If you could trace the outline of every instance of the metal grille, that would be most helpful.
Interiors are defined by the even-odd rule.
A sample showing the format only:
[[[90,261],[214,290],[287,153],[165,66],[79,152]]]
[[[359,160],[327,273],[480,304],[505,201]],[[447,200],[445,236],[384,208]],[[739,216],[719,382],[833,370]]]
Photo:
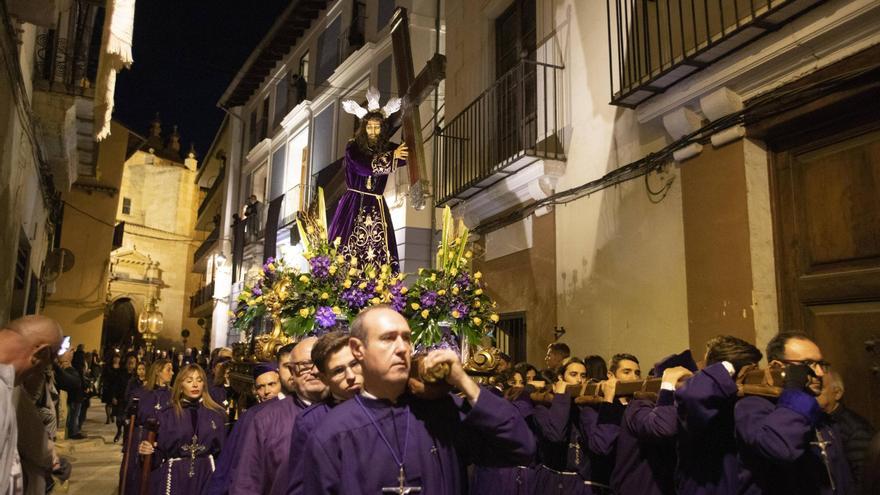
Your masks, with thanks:
[[[612,104],[627,107],[634,107],[708,65],[761,36],[780,27],[825,0],[606,0],[609,54],[609,66]]]
[[[496,327],[496,347],[503,352],[511,357],[514,363],[522,362],[526,360],[526,317],[525,313],[512,314],[502,315]]]

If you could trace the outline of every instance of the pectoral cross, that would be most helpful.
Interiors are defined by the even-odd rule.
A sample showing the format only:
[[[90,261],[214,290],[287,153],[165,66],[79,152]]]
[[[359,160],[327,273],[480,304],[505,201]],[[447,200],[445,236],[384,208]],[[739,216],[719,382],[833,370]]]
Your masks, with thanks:
[[[412,487],[406,486],[406,479],[405,472],[403,466],[400,467],[398,480],[400,485],[396,487],[382,487],[382,493],[388,493],[400,495],[407,495],[415,493],[421,493],[421,487]]]
[[[410,198],[412,206],[418,210],[424,209],[426,199],[430,194],[425,159],[419,105],[424,99],[445,77],[446,60],[444,55],[436,52],[416,78],[414,74],[407,10],[398,6],[392,19],[391,26],[394,62],[399,92],[404,98],[405,107],[402,123],[403,137],[408,149],[407,165],[410,181]]]
[[[198,435],[193,435],[191,444],[180,447],[184,452],[188,453],[190,457],[190,463],[189,470],[188,474],[190,478],[194,477],[195,473],[195,468],[194,470],[196,456],[207,449],[204,445],[198,444]]]
[[[817,447],[818,447],[824,465],[827,473],[832,493],[836,493],[836,489],[829,458],[827,448],[832,442],[829,440],[826,441],[821,431],[817,429],[816,432],[816,441],[809,443]]]
[[[579,467],[581,460],[581,449],[579,444],[580,443],[576,441],[569,444],[568,447],[575,450],[575,465]]]

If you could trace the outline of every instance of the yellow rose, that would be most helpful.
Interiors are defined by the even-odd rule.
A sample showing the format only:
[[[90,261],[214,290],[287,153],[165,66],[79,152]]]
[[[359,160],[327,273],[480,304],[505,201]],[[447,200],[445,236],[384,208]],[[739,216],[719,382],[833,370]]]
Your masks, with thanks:
[[[479,308],[481,306],[481,302],[478,300],[473,303],[474,308]]]
[[[429,310],[426,309],[421,312],[421,316],[426,319],[429,317]]]
[[[309,279],[308,276],[304,275],[303,275],[299,277],[299,281],[303,283],[309,283]]]
[[[453,318],[457,318],[456,319],[460,318],[461,315],[459,311],[457,310],[453,310],[452,314]]]
[[[490,316],[490,320],[494,323],[496,323],[499,321],[499,317],[497,314],[493,314]]]
[[[453,287],[452,292],[453,295],[458,295],[459,293],[459,289],[456,285],[456,287]]]
[[[342,255],[338,255],[336,258],[336,262],[341,264],[345,261],[343,256]]]
[[[476,289],[474,293],[475,295],[479,296],[483,294],[483,290],[481,289]]]
[[[324,300],[329,299],[329,294],[325,292],[323,292],[320,296],[321,299]]]
[[[365,289],[367,287],[367,283],[365,282],[361,282],[358,286],[359,289]]]
[[[341,312],[341,308],[337,306],[333,306],[332,309],[332,310],[336,315],[340,315],[342,311]]]
[[[458,274],[458,270],[457,268],[453,268],[450,270],[450,274],[453,276],[456,276]]]
[[[307,308],[301,308],[298,313],[301,317],[305,318],[309,316],[309,309]]]
[[[357,275],[358,272],[357,269],[353,268],[350,268],[348,274],[350,275],[348,276],[353,276]]]
[[[443,289],[439,290],[438,289],[437,294],[438,296],[442,296],[446,294],[446,291]]]
[[[380,269],[382,274],[388,273],[390,269],[390,268],[387,264],[383,264]]]
[[[346,279],[343,284],[343,287],[346,288],[346,289],[351,287],[352,285],[352,283],[350,279]]]
[[[468,259],[472,258],[473,254],[471,251],[467,251],[465,254],[465,257]]]
[[[480,279],[482,276],[481,272],[477,271],[479,272],[474,273],[474,279]]]
[[[371,299],[371,303],[374,305],[376,305],[380,303],[381,302],[379,298],[377,297],[375,297]]]
[[[400,293],[402,294],[406,294],[408,292],[408,288],[407,287],[403,287],[400,289]]]
[[[337,266],[335,265],[331,265],[328,270],[329,274],[331,275],[335,275],[337,271]]]
[[[482,324],[482,322],[481,318],[477,317],[474,317],[472,321],[473,321],[474,324],[478,326]]]
[[[378,282],[375,288],[376,291],[382,291],[384,288],[384,283],[382,282]]]
[[[413,310],[418,310],[420,307],[419,303],[417,303],[413,302],[412,304],[411,302],[411,306]]]
[[[274,272],[276,269],[274,263],[271,263],[267,265],[268,270],[272,272]]]
[[[430,279],[432,281],[436,281],[436,273],[432,273]]]

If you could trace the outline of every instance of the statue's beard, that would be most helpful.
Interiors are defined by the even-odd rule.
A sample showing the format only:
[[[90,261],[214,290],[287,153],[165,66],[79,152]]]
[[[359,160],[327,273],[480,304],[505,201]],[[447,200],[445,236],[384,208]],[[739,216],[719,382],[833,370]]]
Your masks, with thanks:
[[[368,135],[367,137],[367,141],[370,147],[375,147],[375,146],[379,141],[379,135],[374,135],[372,136]]]

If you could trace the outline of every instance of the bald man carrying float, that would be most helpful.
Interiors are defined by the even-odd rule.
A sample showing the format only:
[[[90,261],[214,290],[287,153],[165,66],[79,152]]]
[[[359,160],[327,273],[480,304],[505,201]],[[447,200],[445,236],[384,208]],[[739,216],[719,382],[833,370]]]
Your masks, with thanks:
[[[21,469],[17,448],[17,426],[15,412],[16,386],[33,373],[40,372],[49,364],[60,348],[63,337],[62,331],[58,323],[49,318],[41,316],[27,316],[8,323],[0,331],[0,494],[18,494],[23,492]]]

